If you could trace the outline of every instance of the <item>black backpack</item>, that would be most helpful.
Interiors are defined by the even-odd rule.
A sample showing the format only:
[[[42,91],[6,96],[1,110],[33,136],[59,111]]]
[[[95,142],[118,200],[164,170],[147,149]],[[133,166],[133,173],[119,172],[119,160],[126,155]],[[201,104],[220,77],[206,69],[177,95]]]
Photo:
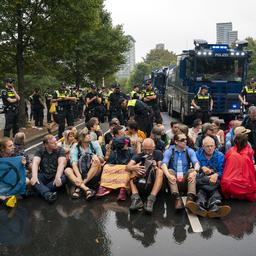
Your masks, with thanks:
[[[78,157],[78,166],[83,178],[86,178],[87,176],[87,174],[91,166],[92,161],[92,157],[96,152],[94,148],[92,143],[90,143],[89,146],[90,150],[91,148],[92,153],[87,153],[87,152],[83,154],[82,153],[78,144],[77,143]]]

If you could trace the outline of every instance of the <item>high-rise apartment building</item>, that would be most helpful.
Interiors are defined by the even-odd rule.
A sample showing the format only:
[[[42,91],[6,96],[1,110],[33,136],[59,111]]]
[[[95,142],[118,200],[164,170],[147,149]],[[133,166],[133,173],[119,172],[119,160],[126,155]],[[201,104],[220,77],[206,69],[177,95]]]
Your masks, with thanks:
[[[162,43],[158,43],[160,44],[156,44],[156,49],[164,50],[165,49],[165,45]]]
[[[126,59],[126,63],[122,65],[120,70],[117,73],[117,77],[120,78],[127,78],[129,76],[133,69],[135,65],[135,42],[136,42],[132,36],[129,35],[127,36],[130,42],[130,49],[125,54]]]
[[[232,26],[232,22],[228,22],[224,23],[218,23],[216,24],[217,40],[217,44],[226,44],[230,45],[238,39],[238,31],[233,31]]]
[[[230,45],[236,41],[238,40],[238,31],[231,31],[231,33],[230,31],[228,35],[229,37],[229,45]]]

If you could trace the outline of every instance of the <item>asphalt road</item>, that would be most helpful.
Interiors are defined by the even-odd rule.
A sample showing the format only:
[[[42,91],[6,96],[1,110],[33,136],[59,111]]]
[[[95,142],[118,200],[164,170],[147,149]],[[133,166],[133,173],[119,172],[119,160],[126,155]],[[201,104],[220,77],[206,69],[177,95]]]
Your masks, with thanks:
[[[223,219],[210,219],[198,218],[203,228],[203,233],[193,233],[185,211],[175,212],[173,208],[173,202],[168,194],[162,191],[155,205],[155,210],[151,217],[142,212],[131,214],[128,209],[130,200],[120,203],[116,202],[117,194],[110,195],[100,200],[94,200],[87,202],[83,199],[76,201],[69,199],[64,193],[60,193],[58,201],[51,206],[38,198],[30,198],[19,201],[17,208],[12,211],[0,208],[0,255],[29,256],[96,255],[109,255],[124,256],[128,255],[153,256],[157,255],[204,256],[255,256],[256,247],[255,242],[256,204],[238,201],[231,201],[227,202],[232,208],[231,214]],[[164,122],[169,124],[169,118],[164,114]]]

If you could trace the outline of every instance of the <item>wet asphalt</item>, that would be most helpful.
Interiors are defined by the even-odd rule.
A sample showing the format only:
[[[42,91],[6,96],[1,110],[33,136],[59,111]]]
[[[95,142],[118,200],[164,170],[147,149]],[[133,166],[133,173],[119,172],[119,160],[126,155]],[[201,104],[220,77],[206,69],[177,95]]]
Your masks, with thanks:
[[[63,192],[59,192],[57,203],[50,205],[36,197],[19,200],[16,208],[11,210],[0,207],[0,255],[48,256],[55,255],[59,256],[70,255],[74,256],[99,255],[115,255],[119,256],[134,255],[149,256],[153,255],[210,256],[241,256],[256,256],[256,237],[254,228],[256,223],[256,204],[240,201],[231,201],[225,202],[233,208],[230,215],[221,219],[198,218],[203,228],[203,233],[193,233],[185,211],[174,212],[173,202],[168,193],[161,191],[155,204],[154,213],[150,216],[146,215],[144,211],[133,213],[129,212],[130,199],[120,203],[116,201],[117,194],[110,194],[104,198],[88,202],[83,198],[76,200],[72,200]],[[164,114],[165,124],[169,123],[169,118]]]

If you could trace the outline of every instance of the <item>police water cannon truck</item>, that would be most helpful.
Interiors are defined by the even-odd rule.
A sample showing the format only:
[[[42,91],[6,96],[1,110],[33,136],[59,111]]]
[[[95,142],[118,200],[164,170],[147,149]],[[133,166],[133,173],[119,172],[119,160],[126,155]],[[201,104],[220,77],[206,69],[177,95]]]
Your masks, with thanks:
[[[247,78],[247,72],[249,61],[250,63],[251,52],[245,49],[248,44],[246,40],[236,42],[236,44],[233,48],[226,44],[209,44],[204,40],[194,40],[195,49],[191,50],[184,50],[177,58],[177,66],[167,71],[165,99],[169,114],[173,116],[174,112],[179,114],[182,122],[193,115],[194,111],[191,106],[191,102],[193,98],[199,91],[202,85],[208,86],[209,92],[212,96],[214,102],[212,114],[218,116],[225,118],[229,118],[240,113],[240,104],[238,99],[238,95],[241,91]]]

